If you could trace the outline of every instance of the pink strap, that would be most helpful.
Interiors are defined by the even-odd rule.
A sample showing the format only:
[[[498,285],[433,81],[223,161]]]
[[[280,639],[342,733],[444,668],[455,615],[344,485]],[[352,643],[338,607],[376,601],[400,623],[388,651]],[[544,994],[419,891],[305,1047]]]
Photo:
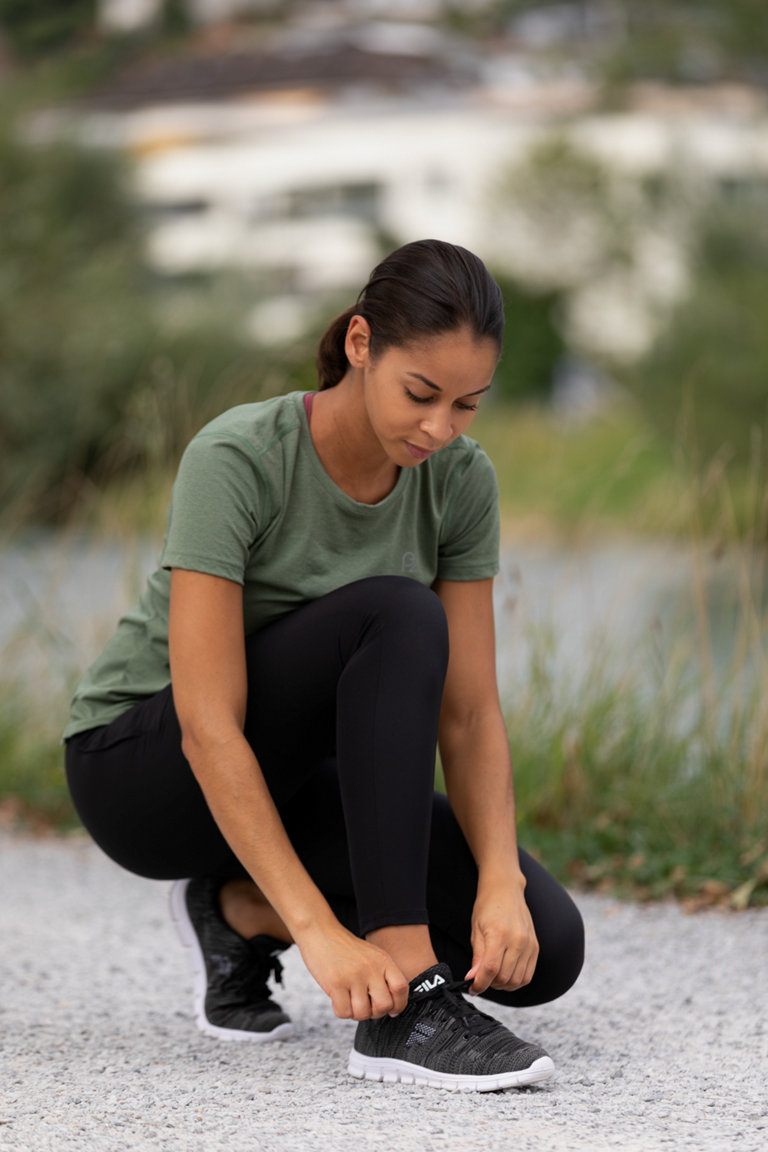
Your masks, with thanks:
[[[310,423],[311,419],[312,407],[315,395],[314,391],[305,394],[303,400],[307,418],[307,422]]]

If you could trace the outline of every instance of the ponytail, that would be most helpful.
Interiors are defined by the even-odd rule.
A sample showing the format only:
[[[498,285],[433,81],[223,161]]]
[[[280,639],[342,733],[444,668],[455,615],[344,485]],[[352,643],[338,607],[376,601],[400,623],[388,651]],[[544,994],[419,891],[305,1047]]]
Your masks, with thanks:
[[[350,367],[345,350],[345,340],[351,318],[360,311],[353,305],[334,320],[320,341],[317,357],[318,382],[320,390],[332,387],[339,383]]]

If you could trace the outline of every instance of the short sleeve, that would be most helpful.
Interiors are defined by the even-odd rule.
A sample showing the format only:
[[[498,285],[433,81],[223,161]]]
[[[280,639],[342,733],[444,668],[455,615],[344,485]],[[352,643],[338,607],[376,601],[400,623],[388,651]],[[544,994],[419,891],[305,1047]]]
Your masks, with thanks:
[[[464,467],[456,470],[450,500],[440,533],[437,576],[443,579],[465,581],[493,577],[499,571],[499,550],[500,528],[498,481],[491,460],[475,442],[468,441],[468,450]]]
[[[219,432],[202,432],[190,442],[182,458],[173,491],[161,564],[165,568],[176,567],[219,576],[243,584],[249,553],[268,516],[268,503],[266,487],[255,457],[246,441],[235,435]]]

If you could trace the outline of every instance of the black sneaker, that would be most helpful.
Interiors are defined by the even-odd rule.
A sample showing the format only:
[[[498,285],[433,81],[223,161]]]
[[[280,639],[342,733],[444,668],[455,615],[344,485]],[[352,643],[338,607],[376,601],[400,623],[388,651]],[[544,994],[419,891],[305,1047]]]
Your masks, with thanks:
[[[228,926],[221,915],[218,898],[222,880],[206,878],[177,881],[173,886],[170,897],[171,912],[183,944],[189,951],[190,962],[195,976],[195,1008],[197,1025],[204,1032],[222,1039],[260,1041],[283,1038],[294,1033],[289,1017],[271,997],[267,982],[272,974],[282,984],[282,967],[277,957],[288,945],[269,935],[258,935],[247,941]]]
[[[407,1006],[399,1016],[363,1021],[358,1024],[353,1048],[349,1058],[348,1071],[357,1078],[464,1090],[489,1091],[532,1084],[554,1076],[554,1063],[542,1048],[519,1039],[498,1021],[480,1011],[461,994],[469,987],[470,981],[454,981],[449,966],[440,962],[411,981]]]

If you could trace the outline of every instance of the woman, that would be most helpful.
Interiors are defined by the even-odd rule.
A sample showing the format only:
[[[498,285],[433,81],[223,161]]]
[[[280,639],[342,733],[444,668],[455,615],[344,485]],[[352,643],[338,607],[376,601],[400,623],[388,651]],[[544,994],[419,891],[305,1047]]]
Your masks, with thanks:
[[[376,268],[356,304],[334,322],[319,346],[320,390],[237,407],[208,424],[189,444],[176,479],[161,562],[140,601],[79,685],[66,734],[68,783],[83,824],[114,861],[143,876],[174,880],[171,909],[196,966],[197,1025],[220,1038],[267,1040],[286,1036],[292,1025],[271,995],[268,979],[280,975],[279,954],[293,942],[338,1016],[359,1021],[348,1070],[355,1076],[486,1090],[534,1082],[553,1075],[553,1062],[539,1046],[522,1041],[463,997],[463,990],[510,1006],[543,1003],[563,993],[577,977],[583,958],[582,920],[569,897],[541,866],[517,849],[508,744],[495,681],[492,579],[498,568],[498,493],[492,465],[465,433],[490,384],[502,345],[503,309],[499,290],[479,258],[447,242],[423,241],[398,249]],[[438,738],[449,800],[432,790]]]

